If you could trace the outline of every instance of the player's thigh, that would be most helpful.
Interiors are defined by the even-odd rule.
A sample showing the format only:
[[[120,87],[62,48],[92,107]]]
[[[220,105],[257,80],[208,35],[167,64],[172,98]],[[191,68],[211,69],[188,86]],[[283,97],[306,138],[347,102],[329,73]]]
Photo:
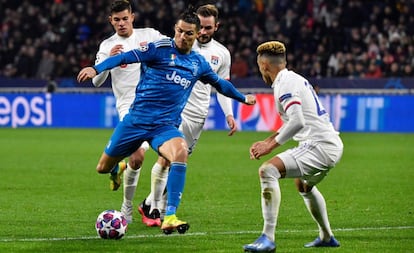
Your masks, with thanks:
[[[123,120],[118,123],[110,139],[105,148],[105,152],[108,156],[113,157],[126,157],[133,153],[142,143],[146,135],[146,131],[135,126],[129,121],[128,114]]]
[[[187,151],[188,147],[183,135],[178,129],[172,126],[164,126],[159,128],[151,134],[153,135],[150,144],[154,150],[157,150],[159,154],[171,162],[187,162]]]
[[[277,156],[275,156],[268,160],[264,163],[262,165],[259,169],[259,173],[261,174],[263,169],[267,167],[268,164],[271,164],[273,168],[274,167],[279,171],[281,178],[284,178],[286,175],[286,170],[284,162]]]
[[[188,154],[187,151],[187,146],[185,141],[184,138],[180,137],[175,137],[171,139],[170,139],[162,144],[159,148],[159,153],[170,162],[179,162],[186,163]]]
[[[109,173],[112,169],[118,162],[122,160],[123,157],[117,156],[116,157],[108,156],[104,151],[101,156],[98,162],[96,169],[98,173]]]
[[[286,177],[293,178],[297,178],[307,185],[312,186],[317,184],[322,181],[340,158],[342,154],[342,146],[335,143],[324,143],[309,141],[300,143],[297,147],[288,150],[278,155],[282,159],[285,164],[286,170]]]
[[[190,155],[193,151],[201,135],[203,128],[203,123],[195,122],[190,120],[183,117],[183,119],[179,129],[182,132],[187,143],[188,148],[188,152]]]
[[[300,143],[299,146],[287,150],[277,155],[285,163],[286,173],[286,177],[291,178],[310,177],[319,175],[323,177],[325,171],[329,170],[330,167],[327,163],[326,157],[323,151],[318,143],[312,142],[308,142],[304,143]]]

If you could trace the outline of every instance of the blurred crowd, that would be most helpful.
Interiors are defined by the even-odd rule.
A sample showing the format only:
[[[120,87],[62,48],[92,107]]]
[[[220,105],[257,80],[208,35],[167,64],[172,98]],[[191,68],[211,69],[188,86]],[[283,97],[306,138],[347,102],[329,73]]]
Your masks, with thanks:
[[[160,0],[130,0],[136,14],[135,27],[152,27],[169,36],[173,36],[173,25],[178,14],[190,4],[197,5],[213,2],[220,10],[220,27],[215,38],[229,48],[232,56],[232,77],[245,77],[258,75],[255,49],[259,43],[269,40],[279,40],[285,42],[288,50],[288,67],[308,77],[337,77],[360,78],[399,77],[414,77],[414,0],[385,0],[381,1],[343,0],[228,0],[206,1]],[[107,0],[0,0],[0,76],[43,79],[74,78],[82,67],[93,65],[99,43],[114,32],[108,21],[109,8],[111,1]]]

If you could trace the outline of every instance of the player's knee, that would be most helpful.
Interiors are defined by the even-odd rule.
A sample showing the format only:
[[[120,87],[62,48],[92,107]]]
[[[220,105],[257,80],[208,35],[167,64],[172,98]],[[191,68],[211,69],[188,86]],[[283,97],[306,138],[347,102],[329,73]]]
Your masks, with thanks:
[[[173,161],[180,162],[187,162],[188,154],[187,147],[183,145],[182,145],[178,147],[177,148],[174,157]]]
[[[106,169],[106,168],[103,163],[98,163],[97,168],[96,166],[96,171],[101,174],[108,173]]]
[[[128,162],[129,167],[134,170],[136,170],[140,168],[141,168],[143,161],[144,160],[136,159],[131,159],[131,156]]]
[[[299,193],[303,194],[311,192],[313,188],[313,186],[311,186],[303,182],[301,179],[297,178],[295,180],[295,184],[297,189]]]
[[[132,154],[131,155],[128,160],[129,167],[134,170],[135,170],[139,169],[142,165],[144,161],[145,154],[145,150],[144,150],[141,148],[140,148]]]
[[[259,174],[260,178],[272,178],[277,179],[281,178],[281,175],[278,169],[273,164],[266,162],[259,167]]]

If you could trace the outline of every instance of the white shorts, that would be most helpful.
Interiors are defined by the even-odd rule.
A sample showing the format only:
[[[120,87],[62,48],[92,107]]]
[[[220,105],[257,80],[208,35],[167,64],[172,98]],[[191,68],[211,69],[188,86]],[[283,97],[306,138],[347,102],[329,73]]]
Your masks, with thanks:
[[[182,117],[182,121],[179,127],[179,130],[183,133],[188,146],[188,154],[192,153],[201,135],[203,128],[204,123],[203,123],[192,121],[184,117]]]
[[[312,186],[317,184],[326,176],[330,169],[334,167],[338,163],[342,156],[343,150],[343,145],[341,140],[338,136],[338,138],[329,143],[310,141],[300,142],[297,147],[287,150],[277,155],[284,163],[286,170],[286,178],[299,178],[308,185]]]

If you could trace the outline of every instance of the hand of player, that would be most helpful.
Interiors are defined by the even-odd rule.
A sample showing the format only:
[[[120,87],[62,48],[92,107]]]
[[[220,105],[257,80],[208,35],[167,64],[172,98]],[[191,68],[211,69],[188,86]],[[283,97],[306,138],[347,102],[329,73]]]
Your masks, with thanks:
[[[254,95],[249,95],[251,94],[245,96],[245,104],[252,105],[254,105],[256,103],[256,99]]]
[[[119,54],[123,52],[123,46],[120,44],[116,45],[111,49],[109,56],[110,55],[111,56]]]
[[[237,130],[237,125],[233,116],[232,115],[228,115],[226,118],[228,126],[229,126],[230,130],[228,134],[228,136],[232,136]]]
[[[79,83],[85,81],[89,79],[91,79],[97,75],[96,70],[92,67],[84,67],[79,73],[77,77],[77,80]]]
[[[264,141],[261,141],[253,143],[249,150],[250,155],[250,159],[254,160],[255,159],[259,160],[259,159],[261,156],[269,154],[272,150],[272,148],[270,144]]]

